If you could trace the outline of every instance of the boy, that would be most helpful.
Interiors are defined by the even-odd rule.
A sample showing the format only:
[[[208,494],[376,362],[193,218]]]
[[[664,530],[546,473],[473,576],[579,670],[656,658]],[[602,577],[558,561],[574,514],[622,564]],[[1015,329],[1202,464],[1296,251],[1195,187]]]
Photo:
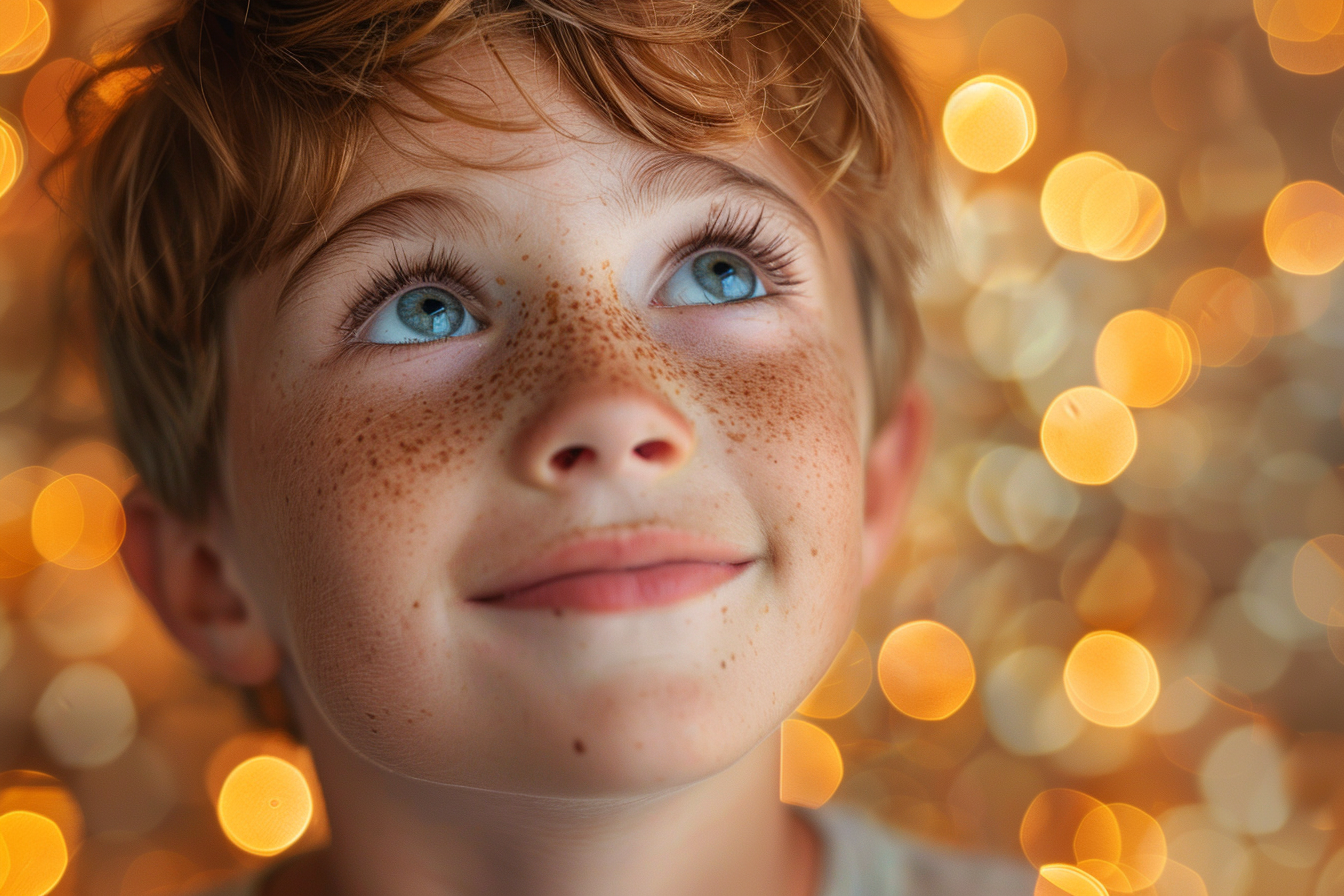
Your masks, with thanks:
[[[319,770],[333,842],[233,892],[369,894],[676,894],[1027,893],[1032,878],[1011,866],[949,857],[899,841],[852,814],[800,814],[778,803],[778,727],[827,669],[899,524],[929,425],[918,393],[904,387],[917,339],[907,288],[929,202],[926,138],[895,61],[853,0],[759,2],[546,0],[211,1],[187,3],[109,66],[152,73],[109,122],[79,119],[83,90],[70,103],[88,144],[79,170],[93,308],[117,426],[144,483],[127,498],[126,566],[173,632],[210,671],[242,686],[280,680]]]

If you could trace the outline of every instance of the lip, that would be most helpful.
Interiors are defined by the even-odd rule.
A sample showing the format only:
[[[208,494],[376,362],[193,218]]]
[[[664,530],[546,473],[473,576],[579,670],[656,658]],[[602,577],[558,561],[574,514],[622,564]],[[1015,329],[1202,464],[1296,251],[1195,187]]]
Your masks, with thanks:
[[[642,529],[604,537],[587,537],[567,541],[524,566],[515,574],[470,599],[474,602],[504,608],[522,609],[583,610],[595,612],[610,612],[660,606],[697,595],[737,576],[756,560],[741,547],[706,535],[681,530]]]

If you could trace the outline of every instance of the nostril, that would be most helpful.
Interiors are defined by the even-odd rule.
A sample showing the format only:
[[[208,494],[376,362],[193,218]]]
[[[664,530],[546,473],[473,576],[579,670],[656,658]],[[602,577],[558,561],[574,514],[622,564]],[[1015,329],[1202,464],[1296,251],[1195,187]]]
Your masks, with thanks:
[[[586,454],[592,453],[590,449],[581,446],[568,448],[557,452],[552,459],[551,463],[560,470],[569,470]]]
[[[672,445],[664,440],[649,440],[638,445],[632,450],[643,459],[658,462],[664,462],[671,458],[675,451]]]

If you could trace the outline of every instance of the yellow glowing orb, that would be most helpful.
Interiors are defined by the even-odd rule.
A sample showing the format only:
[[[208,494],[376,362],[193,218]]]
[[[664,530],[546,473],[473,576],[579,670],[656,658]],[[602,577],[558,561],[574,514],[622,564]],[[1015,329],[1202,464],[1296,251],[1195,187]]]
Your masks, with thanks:
[[[0,114],[0,195],[8,191],[17,180],[23,168],[24,156],[22,137],[17,129]]]
[[[68,864],[68,853],[65,839],[56,823],[42,815],[24,810],[16,810],[0,815],[0,838],[7,847],[10,860],[9,873],[0,889],[2,896],[43,896],[55,888],[63,876]]]
[[[1344,611],[1344,535],[1328,534],[1308,541],[1296,554],[1292,572],[1292,585],[1295,602],[1302,613],[1309,618],[1323,624],[1332,624],[1332,611],[1336,617]]]
[[[1108,727],[1126,727],[1137,722],[1152,708],[1160,692],[1158,669],[1152,656],[1144,646],[1129,636],[1113,631],[1098,631],[1087,634],[1075,645],[1065,664],[1064,679],[1066,694],[1076,710],[1091,722]]]
[[[1115,243],[1105,246],[1099,245],[1089,250],[1098,257],[1113,261],[1128,261],[1143,255],[1155,245],[1165,230],[1167,219],[1165,202],[1159,189],[1149,178],[1134,172],[1127,171],[1113,177],[1121,177],[1129,183],[1121,189],[1126,198],[1133,196],[1136,210],[1129,228]],[[1108,175],[1091,189],[1084,202],[1083,223],[1086,241],[1093,216],[1108,217],[1105,204],[1098,204],[1097,197],[1113,196],[1118,192],[1112,181],[1112,175]]]
[[[926,19],[940,18],[950,13],[960,6],[963,0],[889,0],[892,6],[900,12],[913,18]]]
[[[1122,313],[1111,320],[1099,336],[1094,355],[1098,380],[1104,389],[1129,406],[1145,408],[1156,407],[1176,396],[1188,383],[1197,369],[1194,357],[1195,349],[1181,324],[1154,311],[1140,309]]]
[[[931,721],[945,719],[961,708],[973,690],[976,678],[973,658],[964,641],[948,627],[930,620],[917,620],[897,627],[885,639],[878,657],[878,681],[887,699],[897,710],[914,718]]]
[[[828,733],[814,724],[802,720],[788,719],[783,722],[781,729],[781,759],[780,798],[783,803],[811,808],[817,808],[829,800],[843,779],[843,761],[837,745]]]
[[[1329,74],[1344,67],[1344,34],[1333,33],[1313,41],[1291,41],[1270,34],[1268,39],[1271,55],[1280,67],[1298,74],[1311,75]]]
[[[125,534],[125,518],[122,506],[115,492],[98,480],[84,474],[71,474],[48,485],[39,496],[33,507],[31,523],[34,547],[48,560],[71,569],[91,569],[109,560],[117,551]]]
[[[1098,152],[1085,152],[1065,159],[1056,165],[1046,179],[1041,196],[1041,210],[1043,221],[1051,238],[1062,247],[1077,252],[1090,252],[1084,239],[1083,226],[1083,207],[1091,187],[1108,175],[1125,170],[1124,166],[1114,158]]]
[[[313,815],[312,795],[302,773],[292,764],[273,756],[256,756],[239,764],[225,779],[218,798],[217,813],[222,828],[231,841],[244,851],[263,856],[275,855],[295,843],[308,827]]]
[[[872,659],[868,646],[857,632],[852,632],[822,679],[798,708],[799,713],[816,718],[837,718],[846,714],[857,705],[867,691],[872,677]]]
[[[1191,276],[1179,287],[1170,304],[1171,313],[1186,322],[1194,331],[1199,347],[1201,364],[1212,367],[1244,365],[1257,356],[1274,334],[1273,310],[1263,290],[1247,276],[1235,270],[1219,267],[1199,272]]]
[[[1317,181],[1299,181],[1284,187],[1274,199],[1265,215],[1263,232],[1266,249],[1272,262],[1277,266],[1292,273],[1314,275],[1327,273],[1344,262],[1344,194],[1324,183]]]
[[[7,39],[0,39],[5,48],[0,54],[0,74],[17,72],[30,66],[37,61],[46,50],[51,37],[51,26],[49,14],[45,6],[38,0],[4,0],[11,9],[2,14],[6,17],[12,16],[14,7],[25,6],[26,21],[17,41],[10,44]]]
[[[1137,447],[1137,430],[1131,413],[1124,403],[1098,387],[1082,386],[1067,390],[1059,395],[1046,410],[1041,423],[1041,443],[1043,452],[1053,468],[1063,477],[1077,483],[1097,485],[1108,483],[1120,475],[1132,460]]]
[[[1167,846],[1165,834],[1156,820],[1138,808],[1125,803],[1114,803],[1094,808],[1079,824],[1074,840],[1074,849],[1078,866],[1099,879],[1112,891],[1135,892],[1152,886],[1164,871],[1167,860]],[[1097,863],[1095,871],[1090,865]]]
[[[1075,866],[1064,864],[1050,864],[1041,867],[1033,896],[1109,896],[1107,889],[1093,876]]]
[[[47,560],[33,544],[31,524],[32,509],[39,496],[45,488],[61,477],[54,471],[41,467],[34,466],[19,469],[0,479],[0,579],[24,574]]]
[[[943,132],[949,149],[957,160],[970,169],[986,173],[998,172],[1020,158],[1034,142],[1036,131],[1036,116],[1031,98],[1021,86],[1010,80],[996,75],[985,75],[967,81],[954,91],[946,104],[942,122]]]
[[[1344,0],[1254,0],[1253,7],[1258,25],[1270,35],[1287,40],[1302,42],[1315,41],[1334,31],[1341,23],[1341,16],[1344,11]]]
[[[1024,814],[1019,833],[1021,846],[1028,860],[1037,868],[1051,864],[1071,864],[1075,858],[1074,841],[1079,825],[1092,811],[1105,805],[1098,800],[1080,791],[1063,788],[1045,790],[1036,796]]]

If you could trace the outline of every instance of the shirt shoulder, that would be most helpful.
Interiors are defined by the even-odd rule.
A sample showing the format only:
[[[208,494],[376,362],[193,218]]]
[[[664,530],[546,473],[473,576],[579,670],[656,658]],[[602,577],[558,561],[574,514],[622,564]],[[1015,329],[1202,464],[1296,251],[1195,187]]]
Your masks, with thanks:
[[[946,848],[904,836],[855,809],[836,806],[802,813],[814,825],[821,837],[823,849],[820,896],[960,896],[972,893],[981,896],[1033,896],[1036,880],[1035,870],[1024,861]]]

